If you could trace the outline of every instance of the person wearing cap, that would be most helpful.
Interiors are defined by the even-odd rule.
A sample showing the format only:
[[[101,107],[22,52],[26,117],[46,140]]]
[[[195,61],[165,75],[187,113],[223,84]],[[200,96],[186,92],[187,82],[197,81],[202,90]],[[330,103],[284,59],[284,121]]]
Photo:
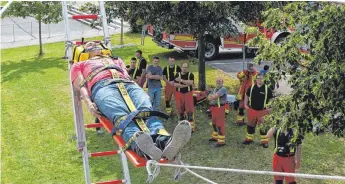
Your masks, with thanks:
[[[143,58],[142,53],[142,51],[141,50],[137,50],[136,53],[136,57],[138,58],[139,62],[137,68],[138,66],[138,69],[140,76],[139,86],[143,88],[144,85],[146,81],[146,72],[147,62],[145,58]]]
[[[225,132],[226,134],[225,125],[225,106],[227,103],[227,90],[223,85],[223,79],[221,78],[217,78],[216,83],[216,87],[207,98],[210,102],[210,108],[212,119],[212,124],[213,130],[211,138],[209,141],[213,141],[217,142],[215,146],[216,147],[220,147],[225,145]]]
[[[274,145],[275,145],[273,158],[272,161],[272,170],[275,172],[280,172],[295,173],[296,170],[300,168],[301,159],[302,153],[302,148],[301,143],[302,145],[303,136],[297,135],[296,131],[292,128],[288,127],[290,125],[286,124],[280,128],[274,127],[268,131],[267,136],[269,138],[274,138]],[[294,177],[285,176],[274,176],[275,184],[283,184],[284,177],[287,184],[295,184],[297,183]]]
[[[137,66],[136,67],[137,60],[134,56],[132,59],[131,57],[131,61],[130,65],[126,66],[127,70],[128,73],[133,80],[138,84],[139,84],[140,80],[140,74],[138,70],[139,70]]]
[[[176,88],[175,96],[176,106],[177,109],[180,117],[180,120],[184,120],[186,119],[190,122],[192,129],[193,133],[195,131],[194,110],[193,89],[194,81],[194,77],[193,73],[189,72],[188,71],[189,66],[187,62],[183,62],[181,66],[181,72],[176,75],[174,83],[173,83]]]
[[[176,75],[181,72],[181,68],[177,65],[175,64],[175,60],[174,56],[169,56],[169,65],[164,68],[163,71],[163,79],[165,82],[166,83],[165,88],[165,101],[166,113],[171,114],[172,110],[171,103],[172,95],[174,95],[176,90],[176,86],[175,88],[173,85],[175,78]]]
[[[256,84],[255,84],[248,88],[244,101],[245,105],[245,109],[247,109],[247,115],[248,120],[247,127],[247,132],[246,139],[242,143],[247,145],[253,143],[253,140],[256,126],[259,125],[260,128],[261,144],[264,148],[268,148],[268,139],[266,135],[267,133],[267,127],[263,126],[264,120],[264,116],[269,113],[269,109],[266,108],[267,103],[268,105],[269,100],[273,98],[273,94],[271,89],[265,84],[264,85],[263,74],[259,73],[256,77]]]
[[[240,72],[238,72],[237,77],[238,78],[240,82],[240,86],[236,99],[238,101],[239,105],[237,118],[236,123],[239,125],[243,125],[245,124],[244,119],[244,99],[246,91],[254,84],[255,84],[255,78],[258,73],[254,68],[254,64],[250,62],[248,62],[247,65],[247,69],[244,70]]]
[[[88,52],[89,58],[87,61],[74,63],[71,68],[70,73],[71,79],[73,86],[73,90],[78,91],[85,102],[91,114],[95,117],[99,118],[102,116],[106,117],[114,126],[114,133],[123,138],[127,145],[123,147],[123,151],[127,149],[131,149],[141,156],[158,161],[165,157],[169,161],[174,159],[182,148],[187,144],[191,136],[191,127],[189,121],[180,121],[173,131],[172,135],[167,132],[163,125],[163,121],[156,116],[165,117],[161,113],[153,110],[149,97],[142,88],[135,83],[128,74],[124,62],[119,58],[114,58],[102,55],[101,50],[96,48],[94,44],[87,44],[85,51]]]

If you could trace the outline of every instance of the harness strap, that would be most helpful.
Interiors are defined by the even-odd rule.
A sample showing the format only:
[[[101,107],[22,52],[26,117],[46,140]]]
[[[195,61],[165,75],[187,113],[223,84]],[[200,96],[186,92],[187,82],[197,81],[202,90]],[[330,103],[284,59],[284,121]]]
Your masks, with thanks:
[[[266,84],[264,84],[265,88],[265,95],[264,104],[264,108],[266,108],[267,104],[266,105],[267,99],[268,88]],[[255,84],[254,83],[251,87],[249,100],[249,104],[252,108],[252,102],[251,104],[252,100],[252,92]]]
[[[137,111],[136,110],[136,108],[127,91],[123,82],[116,84],[127,106],[131,112]],[[140,129],[144,132],[148,133],[150,132],[143,119],[136,119],[136,122]],[[126,150],[131,144],[134,140],[135,138],[133,135],[127,142],[125,146],[122,147],[122,150]],[[111,71],[113,78],[119,78],[118,71],[114,69],[109,70]],[[106,60],[102,60],[105,66],[109,66],[109,62]]]
[[[188,78],[186,79],[190,80],[190,72],[188,72]],[[188,86],[188,92],[192,91],[190,90],[190,86]],[[181,78],[181,71],[179,74],[179,78]],[[179,93],[180,92],[180,88],[178,88]],[[180,84],[181,84],[181,83],[180,82]]]
[[[121,135],[123,130],[125,129],[132,120],[141,119],[147,119],[154,116],[156,117],[160,117],[168,120],[169,116],[162,112],[158,111],[140,111],[136,110],[136,111],[130,113],[129,115],[120,117],[118,120],[116,120],[114,127],[111,133],[112,134]]]
[[[99,73],[102,71],[109,69],[115,69],[121,72],[123,72],[121,68],[116,65],[109,65],[109,62],[105,59],[103,57],[102,62],[106,65],[104,66],[103,66],[97,69],[92,72],[80,83],[80,87],[81,87],[85,86],[87,82],[88,82]]]
[[[167,66],[167,76],[169,81],[170,79],[170,75],[169,68],[171,67]],[[173,73],[175,77],[177,70],[177,65],[174,65],[174,73]]]

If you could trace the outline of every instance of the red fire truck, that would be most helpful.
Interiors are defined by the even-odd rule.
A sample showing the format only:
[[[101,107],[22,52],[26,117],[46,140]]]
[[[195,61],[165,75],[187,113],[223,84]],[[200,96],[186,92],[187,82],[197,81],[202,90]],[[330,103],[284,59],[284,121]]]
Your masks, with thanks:
[[[156,34],[152,25],[148,25],[148,35],[152,36],[153,40],[157,45],[171,49],[175,49],[179,51],[187,52],[190,54],[194,55],[197,53],[198,45],[197,41],[192,34],[171,32],[169,33],[162,32],[159,36],[160,38],[158,40]],[[239,32],[239,34],[233,36],[223,37],[219,37],[215,38],[211,35],[206,35],[205,56],[206,60],[212,60],[218,55],[219,51],[219,47],[225,50],[238,49],[243,49],[243,43],[248,43],[248,41],[256,36],[256,34],[244,34],[244,28],[237,24],[236,26]],[[257,24],[258,29],[266,36],[266,38],[276,43],[282,40],[290,34],[290,32],[279,32],[274,30],[273,28],[267,29],[259,24]],[[257,47],[251,47],[246,45],[245,49],[246,53],[256,54]]]

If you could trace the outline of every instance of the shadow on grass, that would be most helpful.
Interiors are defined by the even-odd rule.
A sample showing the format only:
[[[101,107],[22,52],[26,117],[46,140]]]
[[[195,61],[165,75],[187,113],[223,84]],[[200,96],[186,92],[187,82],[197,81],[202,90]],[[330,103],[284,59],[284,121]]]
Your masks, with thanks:
[[[7,62],[1,64],[2,69],[1,73],[2,77],[2,82],[5,82],[14,80],[18,80],[18,78],[20,78],[24,77],[29,73],[35,72],[38,73],[45,73],[45,69],[53,68],[57,68],[66,71],[67,69],[67,63],[63,61],[60,57],[53,57],[49,58],[41,58],[23,59],[19,62],[15,61],[11,61]]]

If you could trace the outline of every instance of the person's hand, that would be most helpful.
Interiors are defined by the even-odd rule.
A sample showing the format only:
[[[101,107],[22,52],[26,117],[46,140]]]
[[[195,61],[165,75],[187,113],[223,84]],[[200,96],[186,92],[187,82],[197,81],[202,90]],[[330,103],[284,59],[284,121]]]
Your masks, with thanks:
[[[300,161],[299,163],[296,159],[295,164],[295,170],[298,170],[300,167]]]
[[[245,109],[249,110],[249,106],[245,105],[245,107],[244,105]]]
[[[173,86],[174,85],[174,81],[169,81],[169,85]]]
[[[267,111],[267,114],[270,114],[271,110],[269,107],[266,111]]]
[[[211,101],[211,95],[209,95],[208,97],[207,95],[207,100],[210,101]]]
[[[89,112],[95,117],[100,118],[101,117],[100,114],[101,114],[98,110],[98,108],[95,103],[89,102],[88,105]]]
[[[174,79],[178,82],[182,82],[182,79],[178,77],[179,78]]]

